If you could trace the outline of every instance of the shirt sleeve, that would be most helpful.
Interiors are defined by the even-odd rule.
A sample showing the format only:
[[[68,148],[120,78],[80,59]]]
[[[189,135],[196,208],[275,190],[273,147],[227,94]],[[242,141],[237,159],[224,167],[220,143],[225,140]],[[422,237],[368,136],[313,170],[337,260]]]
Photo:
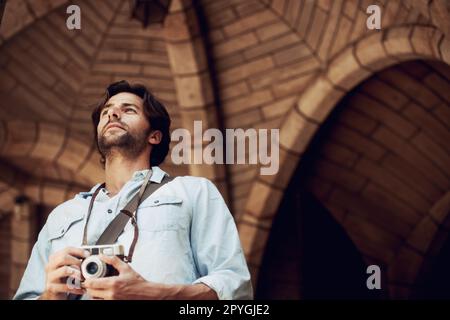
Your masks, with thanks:
[[[13,299],[17,300],[34,299],[38,299],[45,289],[45,267],[48,261],[49,245],[47,223],[39,233],[38,239],[34,246],[29,260],[23,276],[18,289]]]
[[[243,252],[236,226],[234,220],[221,195],[213,183],[206,179],[201,179],[201,185],[198,192],[195,196],[193,207],[193,213],[191,229],[191,243],[196,264],[201,277],[192,284],[202,283],[214,290],[217,294],[220,300],[253,299],[253,291],[249,272]]]

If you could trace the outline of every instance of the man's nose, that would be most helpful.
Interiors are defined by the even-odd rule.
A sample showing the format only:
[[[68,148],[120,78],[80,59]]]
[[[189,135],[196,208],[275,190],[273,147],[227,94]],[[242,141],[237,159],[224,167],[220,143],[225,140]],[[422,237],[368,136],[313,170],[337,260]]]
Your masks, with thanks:
[[[120,119],[120,109],[117,107],[110,107],[108,110],[108,116],[109,120],[116,119]]]

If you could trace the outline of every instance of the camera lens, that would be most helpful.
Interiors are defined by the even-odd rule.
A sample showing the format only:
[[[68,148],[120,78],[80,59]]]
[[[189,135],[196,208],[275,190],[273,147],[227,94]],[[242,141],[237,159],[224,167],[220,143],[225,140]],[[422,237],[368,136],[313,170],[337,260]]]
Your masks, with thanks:
[[[86,270],[88,274],[96,274],[98,271],[98,266],[96,262],[89,262],[86,267]]]
[[[82,262],[81,267],[81,271],[82,275],[85,279],[92,278],[100,278],[105,276],[107,272],[107,265],[96,255],[92,255],[87,258]]]

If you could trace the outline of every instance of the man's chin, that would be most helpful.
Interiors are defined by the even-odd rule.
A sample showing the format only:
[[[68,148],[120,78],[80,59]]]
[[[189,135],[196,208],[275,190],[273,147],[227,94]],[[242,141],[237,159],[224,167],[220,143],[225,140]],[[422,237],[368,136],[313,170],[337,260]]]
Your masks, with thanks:
[[[113,134],[115,135],[106,134],[108,135],[104,135],[99,143],[100,144],[106,148],[119,147],[123,145],[124,143],[123,139],[124,141],[123,135],[119,135]]]

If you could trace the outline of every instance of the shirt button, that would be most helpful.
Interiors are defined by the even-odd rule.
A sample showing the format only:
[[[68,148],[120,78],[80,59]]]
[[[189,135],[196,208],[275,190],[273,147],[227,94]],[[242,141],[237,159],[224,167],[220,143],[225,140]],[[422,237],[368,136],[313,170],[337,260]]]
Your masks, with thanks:
[[[109,209],[106,211],[110,214],[113,212],[111,211],[113,210]]]
[[[154,202],[155,204],[159,203],[159,200],[155,200]]]
[[[63,229],[61,229],[61,234],[63,234],[65,230]]]

